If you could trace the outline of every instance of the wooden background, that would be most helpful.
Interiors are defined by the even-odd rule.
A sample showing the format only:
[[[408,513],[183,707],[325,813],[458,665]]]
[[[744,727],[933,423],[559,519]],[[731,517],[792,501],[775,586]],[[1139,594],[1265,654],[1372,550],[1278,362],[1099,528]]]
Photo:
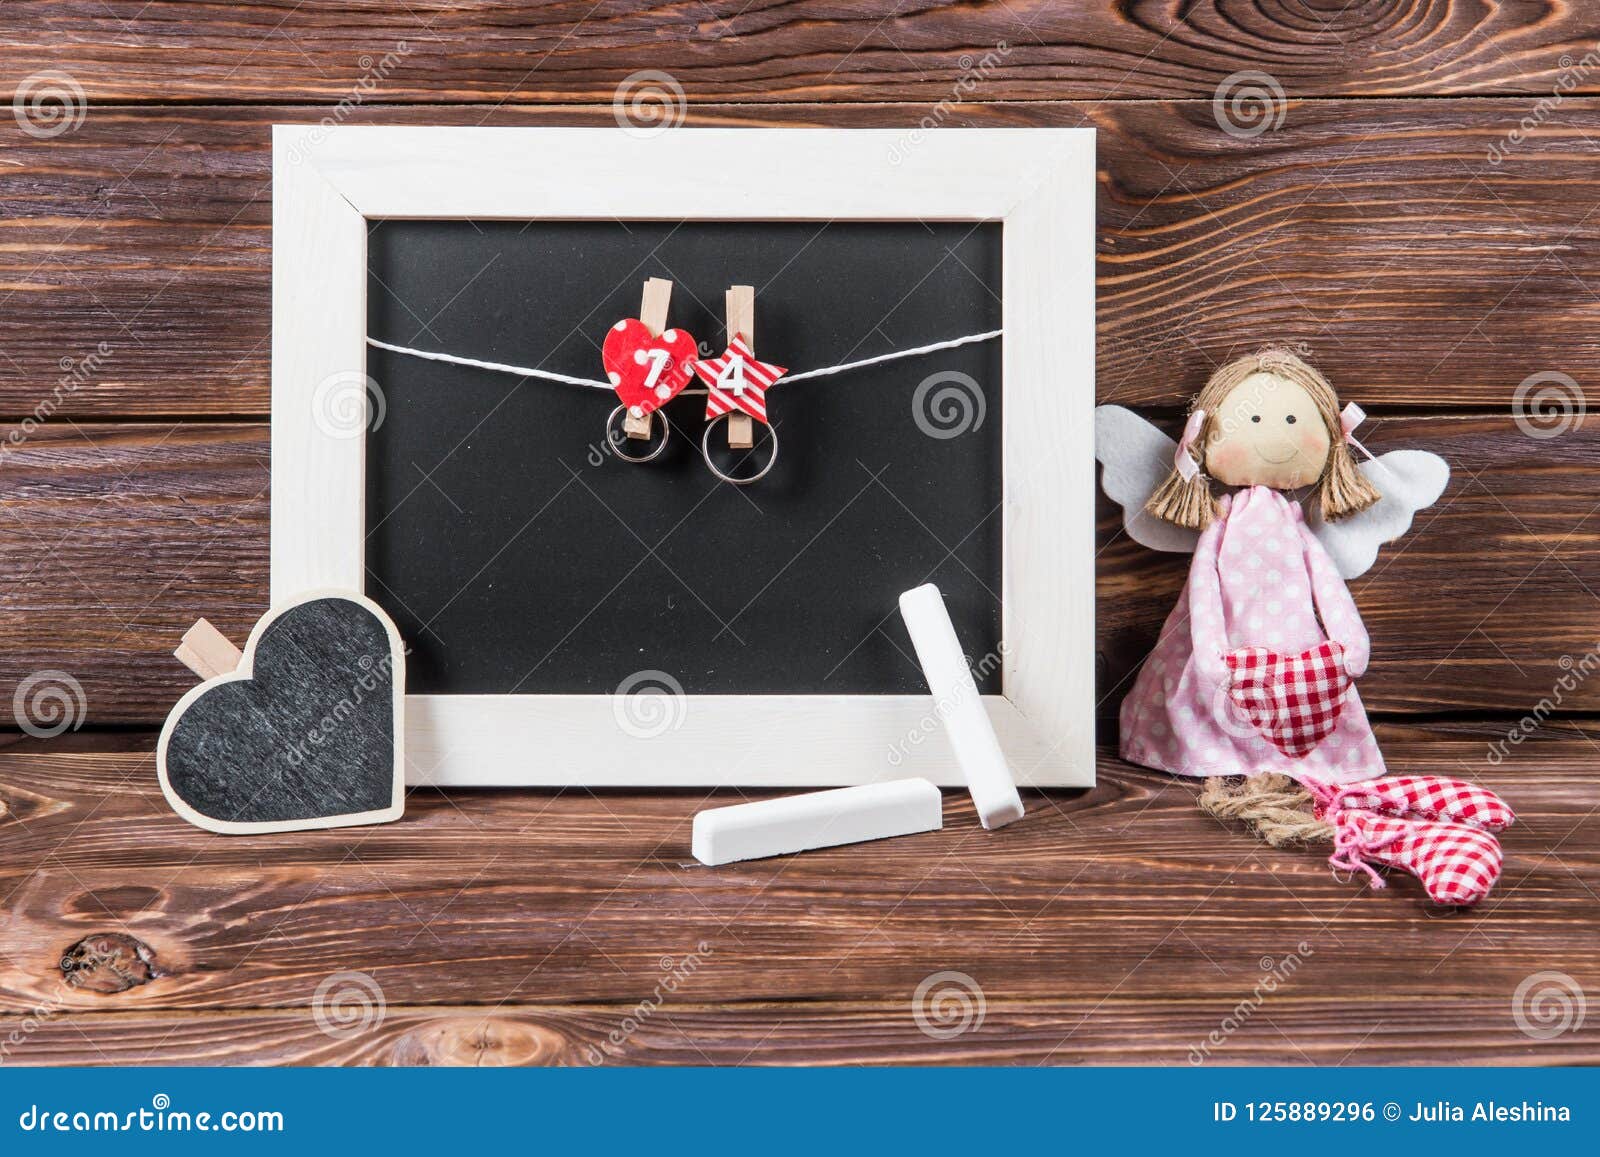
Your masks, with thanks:
[[[465,4],[9,0],[0,34],[0,88],[21,105],[0,127],[0,702],[38,671],[65,671],[84,692],[78,729],[46,741],[9,729],[0,763],[0,1059],[18,1062],[691,1063],[850,1062],[1567,1062],[1600,1060],[1600,1008],[1577,1024],[1575,995],[1600,996],[1600,679],[1584,679],[1600,639],[1600,418],[1582,419],[1600,380],[1600,199],[1600,13],[1580,4],[1329,0],[1085,3],[1056,0],[723,0]],[[1191,787],[1103,756],[1096,790],[1031,796],[1027,821],[992,835],[952,800],[944,833],[713,871],[692,865],[687,836],[699,793],[415,792],[404,823],[378,829],[243,840],[205,835],[164,807],[149,753],[161,718],[191,680],[169,652],[199,614],[241,640],[266,602],[271,123],[613,124],[617,87],[641,69],[670,72],[698,125],[1094,125],[1099,131],[1099,392],[1170,420],[1214,365],[1267,339],[1306,344],[1346,397],[1368,409],[1368,445],[1436,449],[1456,470],[1444,502],[1353,588],[1375,640],[1366,696],[1392,769],[1464,774],[1500,789],[1519,811],[1500,888],[1478,911],[1431,911],[1409,877],[1380,893],[1333,880],[1316,853],[1269,850],[1197,813]],[[1099,660],[1108,715],[1181,585],[1184,565],[1119,540],[1102,501]],[[926,1033],[913,1014],[918,986],[938,972],[962,972],[983,995],[960,1034]],[[1223,132],[1212,97],[1243,70],[1267,73],[1284,93],[1255,137]],[[66,133],[41,137],[27,95],[66,81],[84,94]],[[1518,388],[1534,374],[1555,382],[1566,407],[1532,414]],[[1530,738],[1493,761],[1489,745],[1526,719]],[[1292,957],[1293,971],[1258,1008],[1251,996]]]

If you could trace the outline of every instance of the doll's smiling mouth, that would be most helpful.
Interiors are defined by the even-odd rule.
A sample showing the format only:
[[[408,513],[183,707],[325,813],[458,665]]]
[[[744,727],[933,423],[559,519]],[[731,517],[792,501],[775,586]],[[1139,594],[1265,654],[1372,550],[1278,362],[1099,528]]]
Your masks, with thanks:
[[[1255,452],[1262,461],[1272,465],[1280,465],[1288,463],[1298,456],[1298,450],[1291,445],[1283,457],[1274,457],[1267,454],[1258,449]]]

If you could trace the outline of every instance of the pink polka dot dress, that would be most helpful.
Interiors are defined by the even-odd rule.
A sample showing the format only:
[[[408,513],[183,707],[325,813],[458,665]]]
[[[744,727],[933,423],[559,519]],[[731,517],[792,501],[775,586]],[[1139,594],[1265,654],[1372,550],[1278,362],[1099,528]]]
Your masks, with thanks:
[[[1336,782],[1355,781],[1385,775],[1385,765],[1355,686],[1346,691],[1334,729],[1305,754],[1295,758],[1278,749],[1233,708],[1228,693],[1230,677],[1225,655],[1241,647],[1263,647],[1282,655],[1297,655],[1330,639],[1343,646],[1346,671],[1355,679],[1365,672],[1370,650],[1366,629],[1336,565],[1305,524],[1301,507],[1271,488],[1256,486],[1221,499],[1222,513],[1200,537],[1186,587],[1120,710],[1121,754],[1130,762],[1182,775],[1201,776],[1279,773]]]

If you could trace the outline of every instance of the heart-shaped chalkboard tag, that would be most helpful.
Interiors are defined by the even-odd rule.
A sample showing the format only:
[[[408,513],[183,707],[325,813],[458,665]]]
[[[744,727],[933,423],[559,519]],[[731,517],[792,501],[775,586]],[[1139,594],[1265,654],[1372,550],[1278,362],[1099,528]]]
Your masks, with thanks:
[[[157,762],[161,788],[177,814],[203,829],[228,834],[266,833],[380,823],[398,819],[404,811],[403,705],[404,701],[404,648],[394,624],[377,605],[359,594],[317,591],[269,611],[253,628],[237,669],[208,680],[187,692],[170,712],[158,741]]]
[[[666,329],[658,337],[639,319],[629,318],[615,324],[607,334],[602,347],[602,359],[608,378],[622,403],[642,416],[650,414],[677,395],[694,375],[693,363],[699,355],[697,344],[689,332],[679,329]]]

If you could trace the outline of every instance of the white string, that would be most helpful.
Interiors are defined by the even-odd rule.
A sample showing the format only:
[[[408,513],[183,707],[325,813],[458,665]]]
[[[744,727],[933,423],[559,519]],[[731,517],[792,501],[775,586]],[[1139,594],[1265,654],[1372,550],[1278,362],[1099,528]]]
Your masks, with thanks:
[[[1003,330],[994,330],[886,354],[833,366],[786,375],[778,381],[778,385],[830,375],[895,360],[957,347],[971,343],[988,340],[1001,335]]]
[[[536,368],[484,361],[390,344],[368,337],[367,344],[374,347],[427,360],[443,362],[528,377],[534,377],[568,384],[609,390],[613,388],[609,382],[575,377]]]
[[[614,387],[609,382],[575,377],[541,369],[484,361],[390,344],[368,337],[367,344],[373,347],[418,358],[528,377],[539,378],[561,383],[610,390]],[[787,375],[780,379],[778,385],[826,376],[896,360],[954,348],[1000,336],[1004,330],[993,330],[841,364]]]

